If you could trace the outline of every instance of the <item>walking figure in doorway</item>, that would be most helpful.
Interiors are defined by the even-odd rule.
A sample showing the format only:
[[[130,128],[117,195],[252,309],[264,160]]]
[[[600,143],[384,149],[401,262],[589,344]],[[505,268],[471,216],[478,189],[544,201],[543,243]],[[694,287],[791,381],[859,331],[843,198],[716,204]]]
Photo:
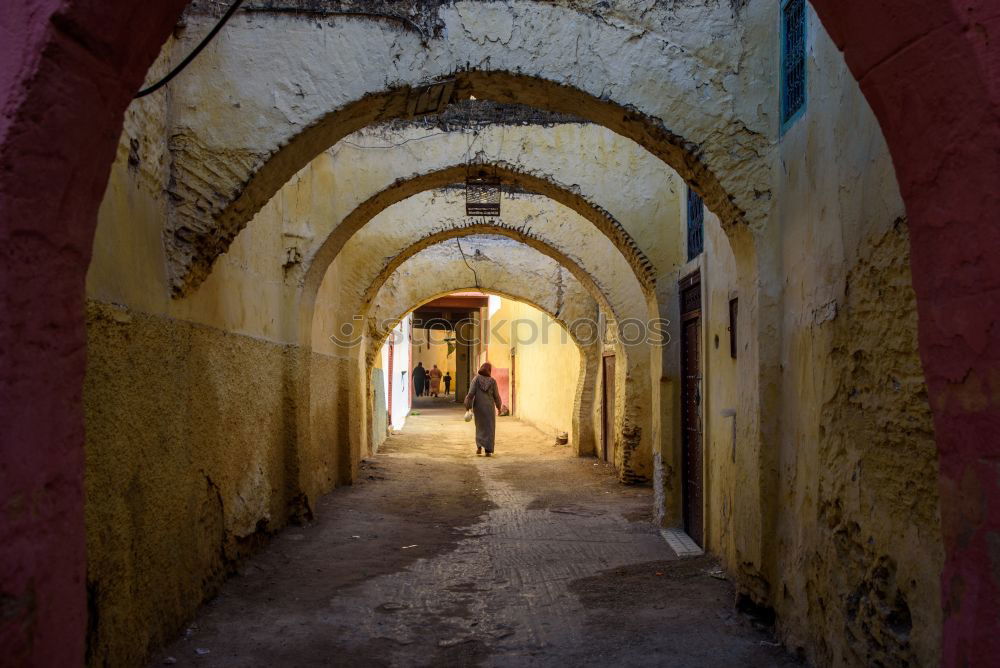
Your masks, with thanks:
[[[450,394],[450,386],[452,378],[450,372],[446,372],[443,378],[444,385],[445,389],[445,393],[446,395]]]
[[[421,362],[418,362],[417,366],[413,369],[412,379],[416,396],[419,397],[423,395],[426,381],[426,371]]]
[[[487,457],[492,455],[494,451],[495,430],[497,411],[503,408],[496,381],[491,377],[492,365],[487,361],[480,368],[477,375],[472,382],[464,403],[467,410],[472,410],[476,427],[476,453],[480,454],[484,449]]]
[[[428,376],[430,383],[430,394],[434,397],[438,397],[440,393],[440,384],[442,376],[442,373],[435,364],[432,369],[428,371]]]

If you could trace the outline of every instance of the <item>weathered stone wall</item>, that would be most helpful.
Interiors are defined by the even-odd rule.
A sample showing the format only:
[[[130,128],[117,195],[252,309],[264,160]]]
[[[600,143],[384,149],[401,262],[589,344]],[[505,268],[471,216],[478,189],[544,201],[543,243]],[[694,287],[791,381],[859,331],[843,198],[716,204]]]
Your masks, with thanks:
[[[706,211],[704,232],[705,250],[698,261],[702,273],[703,317],[701,348],[703,352],[704,376],[704,406],[703,441],[705,445],[706,495],[705,532],[711,550],[719,554],[732,555],[735,547],[732,523],[739,496],[733,469],[736,448],[734,422],[739,417],[728,417],[726,412],[737,408],[740,388],[737,358],[733,359],[730,345],[729,299],[738,297],[735,259],[728,240],[722,231],[717,217]]]
[[[498,3],[454,2],[435,8],[443,28],[424,38],[391,22],[345,18],[326,20],[309,15],[238,15],[172,90],[172,134],[178,147],[171,188],[177,202],[168,252],[174,288],[183,291],[206,275],[211,262],[239,229],[282,185],[317,154],[360,127],[405,115],[411,90],[437,79],[456,79],[456,95],[524,103],[587,117],[645,144],[649,150],[696,183],[726,222],[765,220],[770,173],[768,119],[760,110],[775,96],[758,82],[771,45],[744,40],[739,14],[726,2],[697,2],[650,6],[626,0],[584,10],[555,4],[510,0]],[[193,15],[180,39],[185,48],[215,20]],[[225,94],[236,82],[240,85],[238,104]],[[247,53],[270,53],[268,58],[247,58]],[[221,91],[205,100],[205,89]],[[590,48],[580,49],[581,34]]]
[[[800,332],[791,343],[791,352],[801,364],[815,365],[815,376],[799,387],[814,423],[799,427],[795,478],[782,488],[799,510],[786,518],[782,541],[792,549],[783,568],[784,593],[775,601],[790,641],[805,648],[822,665],[936,665],[941,614],[938,578],[943,557],[937,483],[937,458],[929,405],[916,347],[916,311],[910,276],[906,219],[899,218],[888,230],[872,235],[859,250],[862,255],[843,280],[837,301],[811,314],[810,332]],[[843,629],[834,639],[811,630],[818,628]]]
[[[808,105],[805,115],[782,136],[778,148],[782,166],[773,186],[775,221],[781,233],[775,265],[782,276],[779,441],[772,446],[777,502],[772,546],[771,595],[784,639],[819,665],[938,665],[941,604],[938,584],[942,555],[934,436],[917,346],[916,321],[905,214],[888,149],[873,115],[830,38],[810,13],[808,56]]]
[[[776,143],[780,162],[770,194],[770,233],[757,237],[763,295],[770,294],[782,317],[767,332],[754,332],[747,320],[747,294],[738,279],[739,262],[715,215],[706,215],[705,254],[657,282],[660,303],[677,319],[675,280],[697,268],[702,272],[706,538],[709,549],[720,555],[742,590],[776,611],[780,630],[790,647],[819,665],[935,665],[938,657],[941,604],[937,579],[942,559],[934,437],[917,348],[916,321],[905,218],[889,155],[874,117],[828,37],[811,18],[809,46],[809,95],[807,113]],[[773,394],[761,456],[763,500],[756,504],[740,480],[740,438],[733,444],[733,420],[743,429],[741,402],[748,391]],[[774,386],[756,387],[740,366],[754,337],[765,334],[781,354]],[[764,511],[762,569],[748,568],[738,534]],[[745,10],[747,34],[763,43],[777,39],[773,8],[765,4]],[[728,299],[740,298],[738,361],[728,357]],[[664,356],[665,374],[676,376],[680,342],[676,336]],[[738,409],[735,419],[721,415],[728,408]],[[678,410],[672,424],[679,429]]]
[[[88,661],[91,666],[143,664],[147,651],[172,638],[244,555],[290,519],[307,518],[314,500],[347,471],[330,439],[314,444],[305,430],[311,405],[317,411],[337,393],[340,372],[294,345],[294,286],[285,286],[280,218],[286,203],[277,197],[271,213],[250,224],[199,291],[182,301],[170,296],[163,243],[170,155],[166,147],[165,97],[160,94],[131,105],[101,208],[87,280],[88,312],[87,374],[84,395],[87,445]],[[312,396],[302,390],[310,374],[326,380]]]
[[[92,301],[88,308],[88,359],[84,398],[86,413],[87,584],[89,621],[88,658],[89,665],[136,665],[144,663],[147,651],[172,638],[241,558],[300,511],[295,472],[289,465],[295,458],[295,417],[289,347],[220,330]]]
[[[308,498],[313,499],[329,490],[336,484],[349,484],[353,479],[353,472],[358,462],[353,460],[351,445],[347,438],[351,431],[352,415],[349,408],[352,404],[354,385],[351,381],[352,374],[357,373],[356,360],[313,352],[310,356],[308,383],[309,401],[309,421],[302,429],[300,456],[302,463],[301,479],[303,492]]]

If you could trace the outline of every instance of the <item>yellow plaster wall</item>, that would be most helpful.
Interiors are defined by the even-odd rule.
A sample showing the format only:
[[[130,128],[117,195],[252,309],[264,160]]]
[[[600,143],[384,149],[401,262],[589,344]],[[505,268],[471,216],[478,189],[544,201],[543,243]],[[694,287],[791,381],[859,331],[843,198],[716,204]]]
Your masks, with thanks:
[[[527,304],[509,299],[502,299],[501,306],[491,317],[491,328],[494,333],[489,344],[489,360],[497,367],[510,368],[512,348],[515,356],[515,416],[535,426],[547,434],[554,435],[564,431],[569,433],[572,443],[575,435],[572,431],[572,415],[580,369],[580,354],[577,346],[561,326],[544,313]]]
[[[737,494],[734,466],[734,417],[728,417],[723,413],[737,408],[739,385],[737,359],[732,358],[729,333],[729,299],[738,296],[736,262],[730,245],[715,215],[706,211],[704,233],[705,250],[700,260],[702,275],[702,340],[704,385],[705,389],[703,435],[706,464],[706,492],[705,533],[709,550],[719,554],[732,554],[735,546],[731,526]]]

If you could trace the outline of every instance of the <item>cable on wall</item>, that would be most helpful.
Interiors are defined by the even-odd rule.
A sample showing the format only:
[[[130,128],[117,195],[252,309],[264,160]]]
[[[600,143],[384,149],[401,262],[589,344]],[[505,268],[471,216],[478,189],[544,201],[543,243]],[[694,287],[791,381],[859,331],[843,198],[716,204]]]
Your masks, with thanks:
[[[137,93],[133,99],[139,99],[157,91],[168,83],[187,67],[214,38],[221,30],[240,7],[245,0],[234,0],[220,20],[199,44],[192,51],[185,59],[160,80]],[[422,44],[427,45],[427,36],[419,25],[405,17],[374,12],[352,11],[322,11],[317,13],[323,16],[357,17],[397,21],[407,28],[415,31],[420,35]],[[246,11],[277,13],[309,13],[297,8],[276,7],[266,8],[251,8]]]
[[[185,69],[216,36],[242,4],[245,0],[234,0],[223,16],[203,40],[179,64],[160,80],[148,87],[139,91],[134,97],[134,99],[139,99],[159,90]]]
[[[474,275],[475,285],[476,289],[480,289],[480,285],[477,272],[469,263],[462,247],[459,239],[457,237],[455,240],[459,250],[466,265]]]

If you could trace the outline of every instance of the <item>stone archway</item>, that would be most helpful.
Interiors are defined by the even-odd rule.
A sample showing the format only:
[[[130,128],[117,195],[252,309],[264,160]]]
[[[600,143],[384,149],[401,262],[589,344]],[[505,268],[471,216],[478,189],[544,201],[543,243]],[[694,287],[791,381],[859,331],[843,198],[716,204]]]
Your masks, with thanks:
[[[378,223],[379,218],[436,187],[450,185],[465,175],[466,165],[459,165],[404,180],[396,180],[345,215],[307,260],[301,272],[298,337],[303,351],[309,350],[310,361],[299,403],[309,407],[308,416],[324,415],[322,423],[311,418],[299,426],[300,434],[306,434],[313,454],[321,452],[318,444],[338,441],[332,426],[339,423],[349,435],[345,450],[352,453],[339,464],[336,478],[344,482],[352,478],[353,464],[365,449],[367,427],[361,422],[367,414],[359,400],[367,394],[346,389],[342,399],[324,395],[319,388],[333,386],[331,373],[336,369],[349,368],[348,375],[353,378],[360,363],[344,350],[329,350],[333,357],[324,354],[322,328],[337,332],[363,311],[390,262],[384,262],[385,255],[404,257],[424,246],[451,237],[491,231],[528,243],[568,266],[576,277],[590,287],[592,295],[617,317],[645,321],[658,318],[662,308],[656,304],[650,267],[621,224],[574,190],[533,174],[521,174],[501,165],[493,167],[504,178],[554,201],[553,206],[581,220],[564,229],[540,219],[531,233],[521,223],[468,225],[463,215],[455,220],[442,219],[434,206],[428,206],[418,215],[397,214]],[[616,437],[629,441],[616,449],[627,458],[618,468],[630,481],[650,479],[654,450],[673,456],[672,434],[660,429],[650,390],[660,379],[661,349],[643,343],[623,349],[618,386],[628,390],[636,400],[623,400]],[[315,304],[322,285],[334,286],[326,301],[343,305],[333,325],[318,319]],[[330,415],[345,402],[349,407],[346,419],[334,424]],[[330,281],[329,272],[339,267],[342,262],[344,280]],[[312,497],[323,484],[306,484],[307,494]],[[515,216],[519,220],[537,212],[527,209]],[[657,486],[668,484],[663,475],[655,477]],[[520,211],[516,202],[510,202],[507,210]]]
[[[13,40],[9,53],[26,54],[21,60],[5,59],[0,95],[8,112],[0,122],[0,160],[4,165],[0,202],[3,209],[5,318],[0,319],[5,361],[2,378],[11,395],[3,403],[7,464],[4,499],[45,499],[3,530],[4,590],[15,600],[37,601],[33,625],[7,621],[0,637],[19,654],[43,663],[76,664],[82,652],[84,613],[81,493],[83,439],[80,396],[84,332],[81,291],[98,207],[124,109],[185,4],[177,0],[140,6],[130,2],[50,1],[12,8],[2,17]],[[944,577],[949,604],[944,639],[944,665],[983,661],[999,652],[994,615],[999,585],[993,580],[989,546],[1000,522],[1000,497],[991,463],[998,410],[988,391],[1000,365],[994,354],[995,327],[998,266],[984,250],[993,234],[998,137],[995,55],[997,46],[981,37],[996,18],[986,4],[960,8],[947,3],[904,0],[878,3],[811,0],[845,54],[881,122],[894,155],[914,234],[912,240],[924,364],[938,428],[944,510],[956,530],[946,536],[948,563]],[[945,157],[949,166],[944,179],[926,177],[937,173]]]
[[[370,380],[370,371],[379,347],[395,324],[417,305],[456,291],[476,290],[526,303],[549,316],[570,336],[580,353],[580,364],[574,398],[571,432],[577,455],[593,454],[596,446],[592,414],[602,346],[600,337],[596,335],[599,307],[587,290],[556,261],[525,245],[513,251],[509,247],[503,250],[517,270],[513,272],[483,272],[478,286],[469,282],[464,259],[456,248],[438,244],[413,253],[393,270],[382,283],[366,315],[369,326],[365,344],[366,380]],[[543,287],[555,276],[564,288],[559,297]],[[480,242],[479,247],[489,249],[492,244]],[[372,403],[368,402],[368,417],[372,415]],[[413,279],[430,276],[430,281]]]
[[[310,414],[328,419],[343,408],[322,398],[322,388],[334,385],[330,370],[348,365],[350,378],[367,379],[354,371],[364,368],[362,351],[352,346],[332,345],[324,339],[331,332],[343,332],[363,326],[365,332],[372,331],[366,315],[382,285],[405,262],[422,249],[449,239],[485,233],[507,237],[533,250],[538,263],[543,255],[557,262],[589,292],[589,299],[600,304],[613,317],[642,321],[646,315],[646,301],[636,280],[628,281],[628,263],[620,257],[602,270],[599,258],[614,258],[614,248],[595,230],[573,233],[558,216],[551,224],[540,222],[530,236],[517,226],[493,223],[467,224],[463,217],[456,225],[442,224],[433,218],[440,194],[422,205],[405,206],[394,213],[392,207],[377,216],[345,246],[346,251],[330,265],[317,291],[326,295],[322,302],[338,305],[330,314],[318,311],[311,317],[312,363],[308,381]],[[628,454],[618,468],[629,479],[640,480],[649,477],[651,461],[650,358],[654,348],[643,342],[619,347],[623,363],[619,366],[621,395],[618,400],[620,429],[616,429],[616,440],[628,433],[634,441],[618,449]],[[350,417],[340,424],[352,425],[338,435],[314,420],[307,430],[312,441],[342,440],[349,431],[345,445],[356,462],[364,451],[367,429],[361,418],[367,414],[359,402],[367,395],[360,387],[346,392]],[[543,282],[533,286],[534,292],[552,292],[551,283]],[[386,246],[375,248],[369,236]],[[527,201],[527,210],[534,211],[537,205]],[[521,280],[510,273],[510,281]],[[359,252],[347,252],[356,245]],[[411,295],[413,302],[421,295]],[[541,301],[539,296],[527,301]],[[562,215],[577,215],[567,211]]]
[[[486,11],[486,20],[508,34],[503,40],[486,35],[475,4],[439,8],[440,29],[426,42],[392,24],[364,24],[365,39],[331,39],[330,32],[348,35],[359,26],[336,24],[317,32],[311,23],[295,17],[281,17],[263,37],[256,16],[232,23],[208,60],[193,63],[188,77],[173,88],[174,197],[177,203],[171,254],[178,291],[201,279],[215,256],[264,203],[312,158],[352,132],[377,122],[406,117],[411,102],[423,86],[443,79],[453,82],[454,96],[516,103],[577,115],[636,141],[691,182],[726,224],[765,221],[770,164],[769,128],[755,114],[756,105],[728,95],[706,95],[704,91],[725,88],[730,69],[749,82],[754,75],[742,68],[739,41],[714,40],[718,50],[710,60],[697,55],[713,30],[737,34],[743,30],[730,6],[701,7],[699,27],[671,20],[669,9],[654,7],[636,24],[616,25],[603,17],[565,7],[516,0]],[[267,48],[278,54],[293,38],[296,50],[309,49],[323,65],[299,76],[286,70],[280,57],[248,63],[246,41],[274,40]],[[191,104],[206,86],[224,92],[237,80],[242,86],[239,111]],[[586,30],[591,44],[601,44],[601,54],[579,51],[576,30]],[[547,36],[514,27],[524,20],[534,25],[560,26]],[[213,22],[214,16],[189,15],[189,27]],[[378,42],[388,45],[375,60],[369,45]],[[663,38],[676,46],[663,49]]]

